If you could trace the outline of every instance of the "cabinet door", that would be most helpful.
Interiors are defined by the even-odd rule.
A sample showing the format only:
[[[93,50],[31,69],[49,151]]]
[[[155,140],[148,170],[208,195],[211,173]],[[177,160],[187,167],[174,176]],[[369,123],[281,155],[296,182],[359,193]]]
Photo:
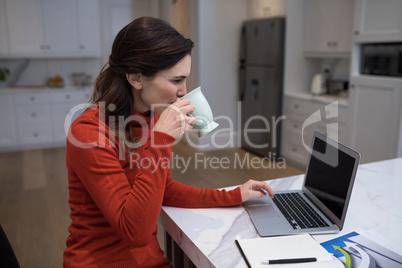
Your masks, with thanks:
[[[8,44],[8,40],[6,24],[5,2],[4,0],[0,0],[0,54],[4,54],[5,55],[7,54],[9,49]]]
[[[77,23],[75,11],[75,1],[55,0],[43,0],[44,19],[44,23],[47,53],[53,54],[54,52],[57,57],[62,53],[66,53],[68,54],[79,50],[77,31]]]
[[[35,125],[41,123],[45,123],[50,121],[50,110],[48,106],[17,106],[16,108],[17,122],[21,125]]]
[[[304,47],[305,51],[324,52],[328,51],[331,47],[333,40],[337,39],[336,34],[333,30],[337,25],[334,25],[335,19],[335,14],[334,10],[336,6],[335,1],[319,0],[306,0],[305,3],[304,20],[305,18],[305,30]]]
[[[7,27],[11,30],[8,32],[10,48],[10,52],[14,54],[30,54],[34,53],[37,55],[41,55],[45,49],[42,19],[43,14],[42,9],[41,0],[32,0],[28,1],[24,0],[5,0],[6,8]]]
[[[52,124],[53,136],[55,141],[65,141],[66,139],[66,132],[65,125],[66,117],[71,117],[70,112],[74,104],[61,104],[59,105],[52,105]],[[71,124],[68,124],[68,129],[70,125]]]
[[[100,42],[99,9],[99,5],[98,0],[0,0],[0,54],[10,56],[3,52],[8,44],[11,56],[30,57],[87,57],[99,57],[101,53]],[[3,30],[9,30],[4,37]],[[2,1],[5,1],[4,5],[5,9],[2,9]],[[2,11],[6,16],[1,15]],[[9,28],[4,28],[6,24]]]
[[[346,126],[348,114],[347,107],[336,102],[322,101],[314,100],[307,96],[297,97],[285,96],[283,109],[286,117],[283,123],[282,134],[282,150],[281,152],[288,161],[303,169],[305,168],[308,154],[307,148],[310,147],[314,131],[317,131],[333,139],[345,144],[350,145],[347,141],[347,128]]]
[[[21,125],[18,130],[18,136],[20,145],[32,146],[33,145],[52,142],[52,132],[50,124],[46,123],[47,124],[43,123],[42,124],[32,125],[31,126]]]
[[[382,160],[396,157],[397,153],[399,129],[402,103],[402,79],[379,78],[363,77],[352,77],[351,81],[350,96],[350,112],[352,136],[351,144],[354,149],[361,153],[361,162],[363,163]]]
[[[15,120],[14,110],[13,95],[3,94],[0,97],[0,120],[1,124],[0,131],[0,147],[5,146],[12,146],[17,144]]]
[[[101,43],[100,36],[99,6],[98,0],[87,0],[83,1],[79,0],[76,3],[77,14],[78,20],[78,29],[77,29],[80,54],[91,56],[100,56],[101,52],[100,43]]]
[[[354,2],[350,0],[339,0],[337,1],[332,1],[338,4],[337,8],[337,12],[338,16],[335,19],[335,23],[337,30],[337,34],[338,38],[335,42],[335,46],[334,46],[337,51],[346,53],[350,55],[352,43],[353,31]]]
[[[82,90],[66,91],[56,92],[51,92],[51,112],[52,128],[54,141],[59,142],[66,140],[66,129],[68,130],[71,124],[86,108],[79,109],[78,112],[75,107],[78,105],[84,106],[87,100],[88,100],[87,91]],[[67,126],[64,125],[67,123]]]
[[[337,56],[338,57],[345,57],[349,55],[351,47],[353,5],[350,0],[340,0],[336,1],[328,0],[305,0],[304,21],[304,28],[305,32],[304,39],[304,50],[306,55],[314,55],[314,53]]]
[[[402,42],[402,0],[356,0],[355,5],[354,28],[354,42],[390,42],[395,41]]]
[[[16,113],[17,130],[19,145],[31,145],[43,143],[47,143],[52,141],[51,124],[50,122],[51,118],[51,111],[49,105],[50,95],[46,92],[38,92],[14,94],[15,109]]]

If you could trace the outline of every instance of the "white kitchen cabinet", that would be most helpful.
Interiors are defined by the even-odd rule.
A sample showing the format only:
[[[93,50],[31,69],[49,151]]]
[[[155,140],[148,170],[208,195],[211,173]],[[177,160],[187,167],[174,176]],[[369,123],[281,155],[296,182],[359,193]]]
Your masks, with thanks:
[[[313,97],[308,94],[293,94],[284,96],[284,103],[283,108],[286,118],[283,122],[282,129],[281,155],[290,163],[303,169],[307,166],[308,154],[314,131],[318,131],[333,139],[337,140],[343,143],[347,143],[347,134],[346,130],[347,116],[347,106],[344,101],[337,101],[335,98],[326,100],[320,97]]]
[[[5,54],[9,52],[8,41],[7,35],[8,35],[7,31],[5,9],[5,4],[4,0],[0,0],[0,54]]]
[[[90,98],[91,88],[83,89],[45,89],[36,91],[32,91],[25,89],[21,90],[15,89],[4,92],[0,92],[0,152],[9,151],[46,148],[60,146],[64,146],[66,141],[65,122],[66,116],[71,115],[72,119],[77,118],[85,109],[86,105]],[[71,108],[81,103],[81,108],[72,114]]]
[[[402,42],[402,0],[355,0],[354,31],[354,36],[353,40],[360,43],[367,42]]]
[[[53,54],[56,56],[64,53],[71,54],[79,49],[77,30],[77,17],[75,13],[75,1],[55,0],[42,0],[43,10],[43,18],[45,33],[45,38],[44,42],[46,47],[46,54]]]
[[[97,56],[101,55],[100,34],[100,23],[99,4],[98,0],[88,0],[82,1],[78,0],[76,6],[76,11],[78,15],[78,29],[77,29],[79,45],[79,52],[80,54]]]
[[[45,92],[38,92],[34,93],[24,93],[15,95],[14,103],[15,103],[16,118],[18,138],[21,145],[27,145],[47,142],[52,140],[52,134],[49,126],[50,118],[49,95]]]
[[[0,96],[0,120],[1,124],[0,131],[0,147],[5,146],[15,146],[17,143],[16,127],[15,122],[15,117],[13,103],[13,94],[4,94]]]
[[[304,55],[308,57],[349,57],[350,53],[353,28],[353,1],[347,0],[339,0],[335,1],[331,0],[305,0],[304,19]]]
[[[398,146],[402,141],[398,140],[401,121],[402,93],[402,79],[377,77],[373,76],[351,76],[350,98],[349,96],[350,104],[351,147],[361,153],[361,162],[364,163],[382,160],[397,157]]]
[[[8,26],[8,40],[10,47],[10,54],[0,56],[5,57],[53,58],[58,57],[96,57],[100,56],[100,48],[99,9],[98,0],[87,0],[83,1],[77,0],[68,1],[62,0],[5,0],[6,21]]]
[[[85,106],[88,102],[90,98],[90,90],[78,90],[72,91],[65,90],[59,91],[51,92],[51,106],[52,116],[51,120],[52,124],[52,130],[54,141],[59,142],[65,142],[68,129],[73,121],[83,112],[85,108],[82,108],[76,111],[72,110],[72,108],[78,105]],[[67,118],[67,126],[65,124]]]
[[[30,55],[34,54],[38,55],[42,55],[45,48],[45,36],[42,19],[43,10],[42,9],[41,0],[32,0],[28,1],[24,0],[5,0],[5,7],[8,31],[8,37],[10,48],[10,54],[21,55]]]

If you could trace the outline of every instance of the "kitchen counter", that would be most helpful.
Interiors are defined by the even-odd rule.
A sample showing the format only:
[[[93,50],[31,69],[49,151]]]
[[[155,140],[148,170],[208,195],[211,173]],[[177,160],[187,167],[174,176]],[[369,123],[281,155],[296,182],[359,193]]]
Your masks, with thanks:
[[[4,94],[23,93],[32,93],[48,91],[58,91],[56,92],[65,91],[70,91],[74,90],[85,91],[92,89],[92,87],[91,86],[85,87],[77,87],[71,86],[61,87],[57,87],[37,86],[25,86],[23,87],[3,88],[0,89],[0,94]]]
[[[339,105],[342,106],[347,107],[349,104],[348,98],[347,96],[339,95],[323,95],[315,96],[309,93],[291,92],[284,92],[285,96],[296,97],[301,99],[310,100],[311,100],[325,104],[328,104],[333,102],[338,101]]]

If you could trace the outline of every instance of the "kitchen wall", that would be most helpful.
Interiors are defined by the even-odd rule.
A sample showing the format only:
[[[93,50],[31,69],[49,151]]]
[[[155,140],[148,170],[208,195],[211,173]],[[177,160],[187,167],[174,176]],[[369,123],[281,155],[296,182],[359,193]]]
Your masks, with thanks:
[[[83,72],[91,76],[91,80],[92,82],[97,75],[102,65],[100,59],[34,59],[30,60],[22,59],[15,59],[11,60],[0,60],[0,66],[4,66],[9,68],[12,74],[16,72],[14,71],[21,68],[21,66],[26,66],[22,72],[15,85],[17,87],[25,87],[46,86],[46,77],[51,77],[60,74],[64,78],[65,86],[72,86],[73,82],[71,78],[71,73],[79,73]]]
[[[249,0],[248,3],[249,18],[262,18],[280,16],[285,16],[286,14],[286,0]]]
[[[238,68],[239,46],[241,26],[242,22],[248,18],[247,9],[247,1],[241,0],[223,0],[219,1],[211,0],[198,1],[199,31],[198,35],[199,45],[199,62],[197,63],[199,68],[199,81],[203,91],[210,104],[215,117],[228,117],[230,120],[223,119],[216,122],[220,124],[221,131],[218,130],[213,136],[217,144],[221,145],[227,144],[231,140],[237,142],[237,111],[238,89]],[[212,138],[209,136],[200,141],[201,144],[205,144]],[[233,131],[227,131],[222,129],[228,129]]]

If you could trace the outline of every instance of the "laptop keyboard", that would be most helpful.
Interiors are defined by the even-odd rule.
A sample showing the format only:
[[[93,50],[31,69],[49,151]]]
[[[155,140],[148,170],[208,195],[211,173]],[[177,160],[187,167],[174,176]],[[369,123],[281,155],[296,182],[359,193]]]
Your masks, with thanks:
[[[299,193],[276,193],[273,200],[277,206],[294,229],[301,228],[301,229],[312,228],[316,228],[329,226],[315,210],[303,199]]]

